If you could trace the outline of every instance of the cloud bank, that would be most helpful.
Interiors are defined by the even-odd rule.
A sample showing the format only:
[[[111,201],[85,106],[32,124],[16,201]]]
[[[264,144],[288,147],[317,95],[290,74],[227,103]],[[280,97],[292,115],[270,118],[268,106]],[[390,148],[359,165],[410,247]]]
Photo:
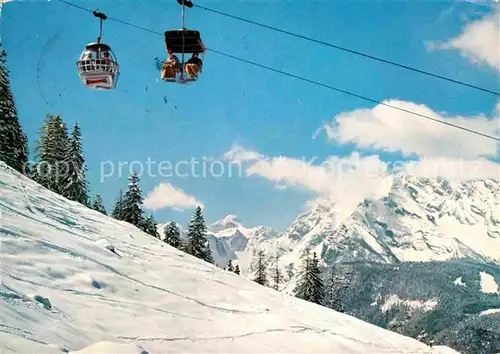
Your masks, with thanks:
[[[145,208],[151,210],[157,210],[167,208],[171,208],[178,211],[190,208],[194,208],[198,206],[203,207],[203,204],[194,197],[187,194],[181,189],[176,188],[168,183],[160,183],[146,196],[143,203]]]
[[[429,50],[458,50],[464,57],[468,58],[471,62],[479,64],[485,64],[497,70],[500,70],[500,56],[499,52],[500,42],[500,11],[497,6],[497,9],[478,20],[472,21],[464,26],[461,33],[455,37],[449,39],[442,42],[430,41],[426,43]]]

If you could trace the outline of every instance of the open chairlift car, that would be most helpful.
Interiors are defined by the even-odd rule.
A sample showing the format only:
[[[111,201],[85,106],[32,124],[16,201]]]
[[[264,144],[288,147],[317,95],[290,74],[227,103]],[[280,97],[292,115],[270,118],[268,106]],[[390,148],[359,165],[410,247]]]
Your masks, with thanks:
[[[168,60],[163,64],[161,77],[168,82],[184,83],[192,81],[196,81],[201,70],[202,60],[198,59],[198,65],[199,71],[194,75],[189,75],[184,68],[186,67],[185,54],[200,54],[203,56],[205,49],[199,31],[185,28],[184,23],[185,6],[192,8],[194,4],[189,0],[176,0],[182,7],[181,20],[182,29],[178,30],[170,30],[165,32],[165,43],[168,55],[169,49],[174,54],[180,54],[181,58],[177,66],[173,67],[169,65]]]
[[[101,42],[102,34],[102,21],[107,19],[106,15],[97,11],[92,12],[100,21],[100,34],[95,43],[90,43],[86,45],[78,61],[77,62],[78,74],[85,87],[97,90],[107,90],[114,89],[117,85],[119,74],[119,64],[110,46]]]

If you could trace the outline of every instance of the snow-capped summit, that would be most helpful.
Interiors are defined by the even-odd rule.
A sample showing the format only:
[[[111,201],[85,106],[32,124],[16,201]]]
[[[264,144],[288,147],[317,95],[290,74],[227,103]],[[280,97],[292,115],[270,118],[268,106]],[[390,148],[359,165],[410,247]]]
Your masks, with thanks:
[[[265,226],[248,227],[243,224],[236,215],[230,214],[223,218],[207,226],[207,238],[210,244],[213,258],[218,266],[222,268],[226,266],[229,260],[235,261],[240,267],[245,268],[251,260],[251,257],[255,251],[263,247],[271,240],[275,239],[279,235],[276,230]],[[161,236],[164,234],[164,229],[169,223],[160,223],[157,228]],[[181,233],[182,238],[187,236],[187,230],[183,229],[181,225],[177,224]]]
[[[263,247],[266,241],[276,238],[279,234],[276,230],[264,226],[250,227],[244,226],[240,220],[234,215],[227,215],[226,217],[208,226],[208,238],[211,246],[213,257],[220,266],[225,266],[229,260],[236,261],[235,264],[239,264],[242,268],[246,267],[250,259],[249,255],[253,254],[257,248]]]
[[[471,257],[479,260],[500,261],[500,181],[491,179],[465,182],[451,182],[441,178],[433,179],[400,175],[396,178],[388,194],[378,199],[366,199],[355,211],[334,233],[329,233],[327,244],[323,251],[324,256],[330,260],[358,260],[362,259],[385,262],[445,260],[456,258]]]
[[[241,235],[248,239],[252,239],[256,238],[260,240],[264,240],[272,238],[277,236],[278,232],[274,229],[264,226],[248,227],[243,224],[237,216],[231,214],[226,216],[222,219],[213,223],[208,226],[208,232],[212,234],[217,237],[225,237],[227,238],[238,237]]]
[[[339,224],[337,207],[332,201],[325,199],[316,203],[312,209],[307,212],[302,214],[295,219],[291,225],[285,232],[287,237],[295,241],[300,241],[307,235],[316,234],[315,230],[318,231],[323,232],[330,229],[333,230],[337,228]]]
[[[224,230],[241,227],[243,225],[242,224],[236,215],[229,214],[222,219],[211,224],[210,224],[208,228],[214,233]]]

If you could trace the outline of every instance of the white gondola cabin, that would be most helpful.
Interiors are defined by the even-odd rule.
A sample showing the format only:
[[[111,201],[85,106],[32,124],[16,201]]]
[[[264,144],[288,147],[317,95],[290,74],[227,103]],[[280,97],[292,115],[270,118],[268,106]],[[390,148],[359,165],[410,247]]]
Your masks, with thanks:
[[[102,33],[102,21],[108,19],[106,15],[95,10],[92,14],[100,20],[100,33],[97,42],[87,44],[82,53],[77,63],[78,74],[84,85],[89,88],[99,90],[107,90],[114,89],[118,81],[119,73],[119,66],[116,58],[109,45],[101,43]]]
[[[85,86],[92,89],[110,90],[115,88],[119,77],[119,65],[115,56],[111,49],[108,45],[101,43],[90,43],[85,48],[77,62],[78,72],[80,78]]]

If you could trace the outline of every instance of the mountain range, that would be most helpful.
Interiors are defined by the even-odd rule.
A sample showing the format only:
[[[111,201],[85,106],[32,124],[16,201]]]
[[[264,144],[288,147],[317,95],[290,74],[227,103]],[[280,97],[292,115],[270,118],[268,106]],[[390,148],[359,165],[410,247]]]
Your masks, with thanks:
[[[335,203],[326,201],[316,204],[312,209],[297,217],[283,233],[265,226],[247,227],[234,215],[229,215],[208,226],[208,235],[215,261],[222,267],[231,259],[235,264],[239,264],[243,274],[250,275],[253,270],[251,263],[256,251],[263,249],[268,256],[270,266],[279,258],[279,266],[285,273],[285,285],[293,282],[302,252],[309,250],[319,256],[325,268],[338,262],[355,261],[370,261],[389,264],[413,261],[441,261],[465,258],[500,263],[500,181],[491,179],[462,182],[447,181],[441,178],[431,179],[398,174],[387,179],[377,197],[364,199],[346,219],[339,219]],[[165,224],[159,224],[159,230],[162,235]],[[285,286],[289,291],[291,286]]]

